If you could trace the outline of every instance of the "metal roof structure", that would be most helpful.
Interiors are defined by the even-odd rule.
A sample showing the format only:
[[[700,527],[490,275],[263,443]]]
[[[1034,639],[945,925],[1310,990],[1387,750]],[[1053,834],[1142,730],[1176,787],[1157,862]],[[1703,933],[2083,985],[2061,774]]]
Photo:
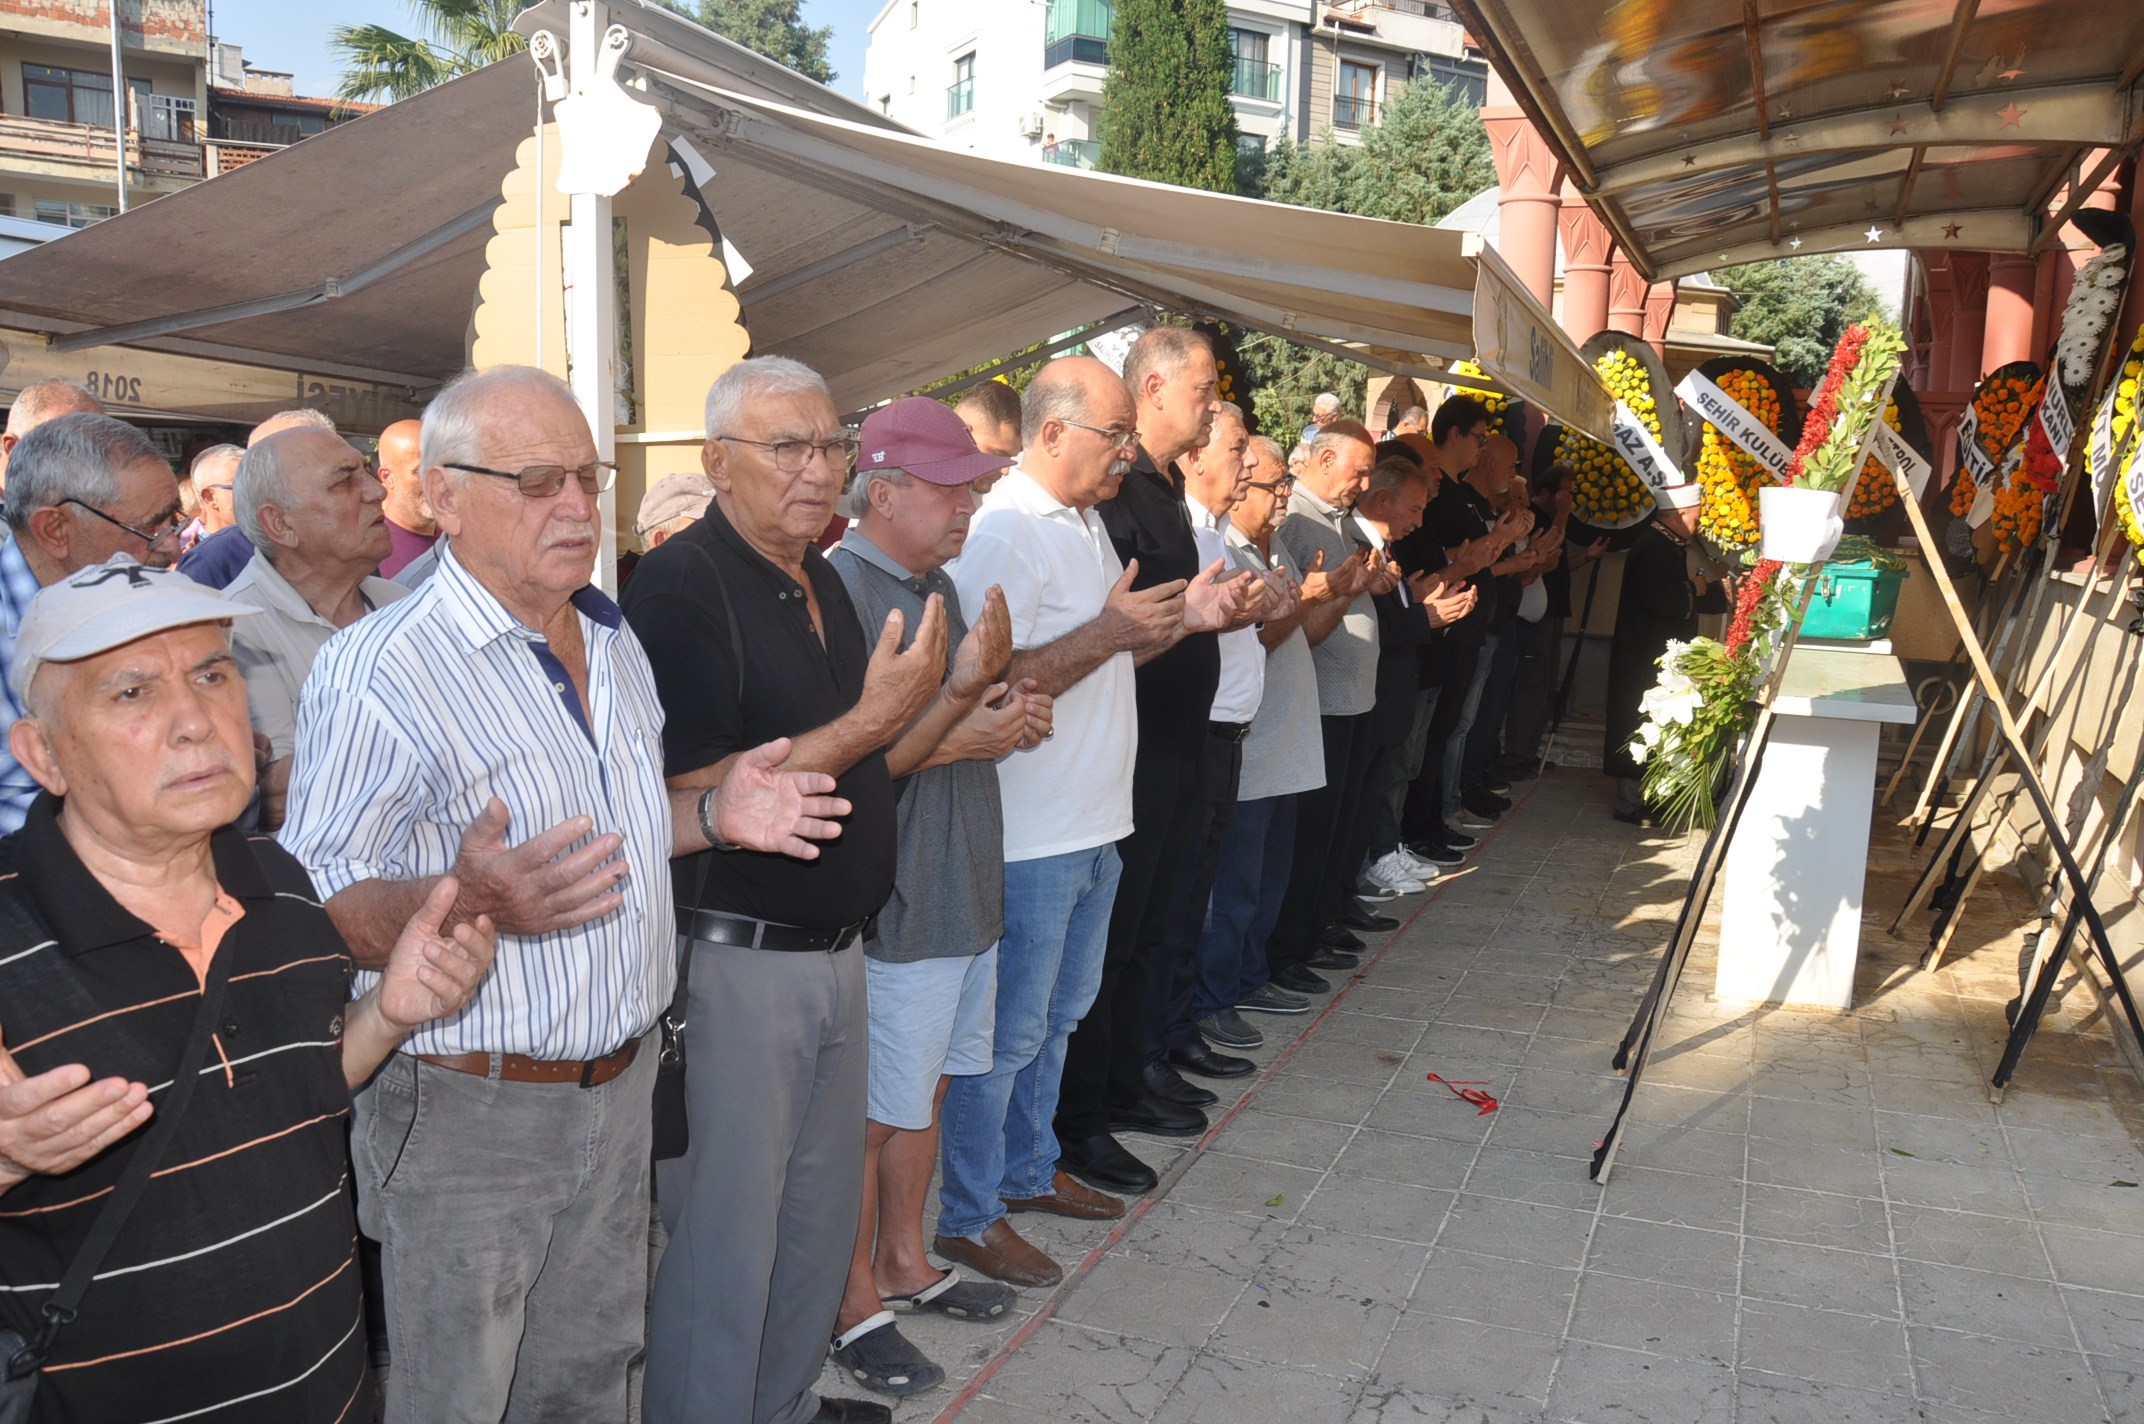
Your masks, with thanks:
[[[695,152],[701,194],[724,237],[752,266],[736,287],[756,353],[792,355],[825,374],[842,409],[855,410],[1036,342],[1162,310],[1220,317],[1313,344],[1346,345],[1345,354],[1395,372],[1423,375],[1472,352],[1475,269],[1461,234],[947,150],[646,0],[608,0],[631,34],[625,65],[638,94],[662,111],[664,140]],[[422,93],[0,265],[0,327],[45,331],[61,350],[127,344],[357,377],[425,390],[459,372],[501,183],[539,116],[537,77],[529,60],[516,58]],[[562,0],[546,0],[516,20],[523,33],[565,26]]]
[[[1641,273],[1657,281],[1724,264],[1868,247],[2034,251],[2052,242],[2075,209],[2144,138],[2144,6],[2011,0],[1453,0],[1514,96]]]

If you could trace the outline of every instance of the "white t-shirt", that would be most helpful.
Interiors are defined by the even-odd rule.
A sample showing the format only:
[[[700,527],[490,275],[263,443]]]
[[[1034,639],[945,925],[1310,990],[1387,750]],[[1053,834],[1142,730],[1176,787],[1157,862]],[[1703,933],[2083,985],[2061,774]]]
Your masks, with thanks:
[[[1007,863],[1081,851],[1124,838],[1133,828],[1131,787],[1137,735],[1133,657],[1127,652],[1115,654],[1054,701],[1053,736],[1034,749],[1016,751],[998,762]],[[1035,650],[1072,632],[1099,616],[1123,567],[1097,514],[1066,506],[1016,466],[993,487],[975,513],[959,560],[951,568],[966,616],[974,622],[989,586],[999,585],[1009,606],[1015,650]]]
[[[1266,651],[1254,626],[1219,634],[1220,677],[1210,713],[1211,721],[1238,724],[1253,722],[1264,693]],[[1195,498],[1187,495],[1185,501],[1202,569],[1223,560],[1223,575],[1231,572],[1233,563],[1224,538],[1231,528],[1226,516],[1216,516]]]

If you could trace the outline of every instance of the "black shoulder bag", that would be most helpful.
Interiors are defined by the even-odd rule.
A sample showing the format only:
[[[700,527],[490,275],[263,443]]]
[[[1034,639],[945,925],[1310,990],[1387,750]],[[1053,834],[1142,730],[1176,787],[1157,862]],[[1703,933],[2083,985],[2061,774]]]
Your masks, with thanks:
[[[79,1248],[53,1296],[43,1305],[43,1322],[34,1339],[26,1340],[16,1329],[0,1328],[0,1424],[29,1424],[40,1370],[49,1358],[59,1330],[73,1321],[98,1269],[140,1199],[151,1176],[177,1131],[203,1069],[224,996],[233,953],[223,950],[212,960],[190,1031],[165,1100]]]
[[[673,1000],[659,1018],[660,1050],[652,1098],[653,1120],[653,1159],[660,1161],[684,1156],[690,1141],[686,1096],[686,1057],[685,1034],[688,1018],[688,990],[692,940],[681,933],[677,938],[677,979]],[[745,693],[741,632],[727,586],[717,564],[696,541],[689,546],[709,570],[722,604],[731,649],[737,668],[737,695],[740,707]],[[698,909],[704,889],[710,857],[718,851],[701,852],[694,894],[689,905],[679,904],[680,909]],[[0,1415],[0,1424],[13,1424],[4,1415]]]

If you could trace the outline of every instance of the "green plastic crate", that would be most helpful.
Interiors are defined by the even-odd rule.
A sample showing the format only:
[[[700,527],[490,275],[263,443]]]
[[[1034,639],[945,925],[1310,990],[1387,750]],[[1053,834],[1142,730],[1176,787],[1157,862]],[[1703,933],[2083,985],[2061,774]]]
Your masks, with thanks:
[[[1874,640],[1885,636],[1893,620],[1906,573],[1902,570],[1879,570],[1869,561],[1826,564],[1819,575],[1801,631],[1803,637],[1845,640]]]

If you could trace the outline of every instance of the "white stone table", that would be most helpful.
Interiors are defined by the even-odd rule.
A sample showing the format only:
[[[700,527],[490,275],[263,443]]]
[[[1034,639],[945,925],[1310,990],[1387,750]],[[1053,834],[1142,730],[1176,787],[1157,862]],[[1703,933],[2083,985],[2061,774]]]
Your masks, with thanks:
[[[1777,702],[1768,746],[1748,804],[1727,851],[1716,993],[1721,1000],[1847,1008],[1852,1002],[1881,724],[1912,725],[1918,712],[1899,661],[1886,653],[1799,645],[1791,657]]]

